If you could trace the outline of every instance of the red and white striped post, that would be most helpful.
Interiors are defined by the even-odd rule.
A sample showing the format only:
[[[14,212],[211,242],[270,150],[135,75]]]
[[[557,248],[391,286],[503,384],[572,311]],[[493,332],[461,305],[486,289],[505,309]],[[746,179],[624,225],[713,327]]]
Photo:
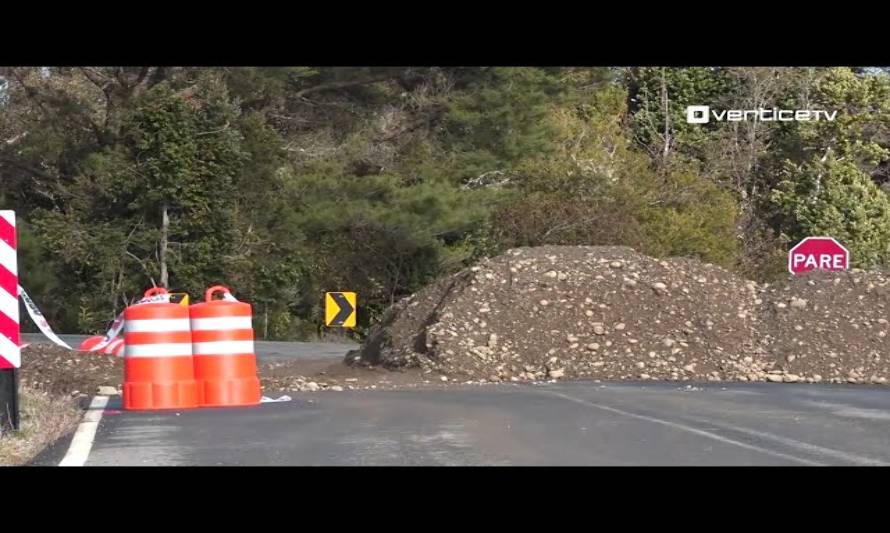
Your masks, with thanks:
[[[10,427],[18,431],[19,425],[18,388],[17,369],[20,365],[20,339],[17,264],[17,251],[15,213],[10,210],[0,210],[0,432]]]

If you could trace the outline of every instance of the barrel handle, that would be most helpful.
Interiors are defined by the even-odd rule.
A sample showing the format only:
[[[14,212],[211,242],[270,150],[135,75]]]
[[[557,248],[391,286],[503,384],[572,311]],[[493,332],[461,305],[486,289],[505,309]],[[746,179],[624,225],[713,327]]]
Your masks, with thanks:
[[[222,292],[226,293],[231,294],[229,289],[224,286],[220,285],[209,287],[205,293],[205,302],[212,302],[212,297],[215,292]]]
[[[162,287],[154,287],[145,291],[144,296],[144,297],[148,297],[160,294],[167,294],[168,292],[166,288]]]

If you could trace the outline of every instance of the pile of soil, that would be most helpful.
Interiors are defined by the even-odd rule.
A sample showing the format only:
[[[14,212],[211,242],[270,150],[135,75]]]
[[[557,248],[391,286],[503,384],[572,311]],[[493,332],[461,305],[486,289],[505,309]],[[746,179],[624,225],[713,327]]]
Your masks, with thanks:
[[[810,378],[816,381],[859,383],[886,383],[890,373],[890,325],[886,316],[890,305],[890,278],[884,273],[854,270],[836,273],[815,272],[764,291],[763,303],[759,311],[763,318],[762,338],[776,361],[776,367],[793,377]]]
[[[22,365],[19,373],[21,386],[55,395],[85,397],[97,394],[99,387],[113,387],[119,389],[123,374],[123,359],[103,354],[72,351],[54,345],[32,344],[22,350]]]
[[[717,266],[686,258],[653,259],[624,247],[551,246],[514,249],[435,283],[391,307],[358,353],[348,354],[346,362],[353,365],[381,365],[387,368],[421,367],[468,379],[523,381],[566,378],[618,379],[818,381],[848,379],[853,371],[855,380],[879,383],[889,372],[879,359],[884,347],[867,338],[878,336],[883,325],[876,312],[888,303],[883,276],[873,273],[820,274],[796,279],[786,286],[768,286],[745,280]],[[813,313],[806,313],[798,300],[807,300]]]

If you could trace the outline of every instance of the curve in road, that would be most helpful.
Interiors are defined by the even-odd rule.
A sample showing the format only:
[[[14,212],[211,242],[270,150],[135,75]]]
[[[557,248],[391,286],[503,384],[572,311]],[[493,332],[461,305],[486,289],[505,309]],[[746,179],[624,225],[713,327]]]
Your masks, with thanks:
[[[675,383],[603,383],[579,382],[535,385],[496,385],[428,390],[291,393],[294,401],[264,404],[253,409],[211,409],[172,413],[139,413],[115,411],[115,397],[101,421],[87,465],[804,465],[890,465],[890,398],[885,387],[752,383],[679,385]]]

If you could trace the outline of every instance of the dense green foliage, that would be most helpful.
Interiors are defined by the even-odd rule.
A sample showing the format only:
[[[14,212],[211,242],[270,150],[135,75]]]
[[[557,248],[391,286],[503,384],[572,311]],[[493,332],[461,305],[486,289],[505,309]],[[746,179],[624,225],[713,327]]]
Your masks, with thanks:
[[[788,244],[810,234],[833,234],[851,250],[855,266],[886,268],[890,262],[890,135],[890,82],[882,71],[842,68],[394,68],[274,68],[0,68],[0,207],[15,209],[21,219],[21,279],[58,331],[98,331],[146,288],[159,283],[199,296],[209,284],[224,283],[253,304],[260,338],[307,338],[319,334],[324,291],[353,290],[360,296],[359,335],[386,306],[448,272],[511,247],[547,244],[623,244],[655,256],[685,255],[720,264],[763,280],[781,273]],[[709,105],[718,109],[837,109],[836,121],[686,123],[687,105]]]

